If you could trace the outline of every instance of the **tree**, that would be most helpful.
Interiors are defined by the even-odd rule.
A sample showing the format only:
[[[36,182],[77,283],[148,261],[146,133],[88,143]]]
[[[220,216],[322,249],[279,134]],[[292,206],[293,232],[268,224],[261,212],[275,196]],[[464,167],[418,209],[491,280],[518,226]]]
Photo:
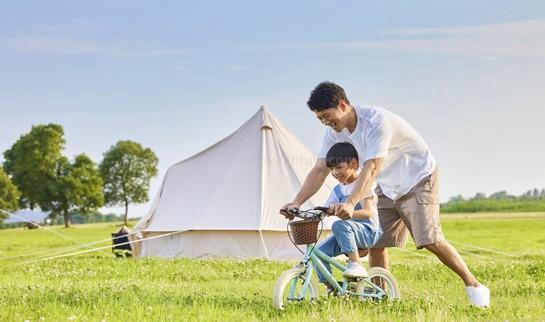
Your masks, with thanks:
[[[532,190],[529,190],[525,192],[521,195],[521,199],[522,198],[530,199],[533,198],[532,193],[533,195]]]
[[[57,164],[55,179],[49,183],[47,188],[49,205],[48,206],[53,212],[62,214],[64,218],[65,227],[70,227],[70,212],[75,211],[85,214],[92,212],[104,205],[104,197],[102,189],[103,183],[98,170],[96,166],[92,160],[83,153],[75,157],[73,163],[69,163],[65,157],[61,158]]]
[[[124,222],[126,226],[128,215],[128,207],[130,203],[143,203],[149,201],[148,194],[151,178],[157,175],[157,169],[158,159],[151,149],[147,148],[143,148],[140,144],[132,141],[119,141],[104,154],[104,158],[99,167],[104,183],[104,194],[106,204],[110,206],[125,206]]]
[[[471,199],[476,200],[482,200],[487,198],[485,193],[479,192],[477,193],[476,193],[474,197]]]
[[[34,209],[36,205],[48,205],[46,186],[55,178],[55,170],[59,161],[62,157],[61,152],[65,144],[64,133],[62,126],[55,124],[33,126],[30,132],[21,136],[13,145],[10,149],[4,152],[4,156],[5,160],[4,165],[5,172],[10,175],[13,182],[17,187],[21,193],[19,201],[21,206]]]
[[[507,192],[508,191],[502,190],[504,191],[499,191],[494,193],[489,196],[489,199],[506,199],[510,198],[510,197]]]
[[[465,201],[464,197],[461,195],[455,195],[457,196],[452,196],[449,200],[448,202],[456,202]]]
[[[20,194],[15,185],[11,181],[7,175],[1,167],[0,170],[0,209],[5,210],[17,210],[18,206],[18,199]],[[7,216],[5,213],[0,212],[0,221]]]

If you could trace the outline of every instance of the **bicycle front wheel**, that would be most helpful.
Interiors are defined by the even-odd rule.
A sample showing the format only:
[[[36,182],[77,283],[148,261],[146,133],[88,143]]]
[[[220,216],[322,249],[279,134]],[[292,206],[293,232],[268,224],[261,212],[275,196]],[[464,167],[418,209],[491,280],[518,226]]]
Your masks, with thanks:
[[[370,282],[380,289],[380,291],[373,287],[365,287],[364,290],[363,297],[374,297],[383,300],[385,299],[391,301],[398,299],[401,297],[399,289],[397,282],[392,274],[387,270],[383,268],[379,267],[373,267],[369,269],[369,278]]]
[[[309,282],[306,289],[304,289],[305,276],[301,268],[293,268],[283,272],[277,281],[274,289],[273,298],[273,306],[278,309],[283,309],[290,303],[295,303],[307,300],[308,301],[316,299],[319,295],[318,283],[313,278]]]

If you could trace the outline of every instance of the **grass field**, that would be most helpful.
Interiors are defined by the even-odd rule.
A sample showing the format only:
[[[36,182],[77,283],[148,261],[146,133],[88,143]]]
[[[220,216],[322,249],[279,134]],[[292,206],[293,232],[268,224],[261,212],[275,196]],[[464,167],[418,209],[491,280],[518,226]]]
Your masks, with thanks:
[[[0,321],[294,321],[545,321],[545,213],[525,213],[521,214],[452,214],[443,216],[443,228],[447,237],[461,252],[473,271],[492,290],[492,308],[485,310],[470,307],[460,281],[426,251],[414,251],[414,244],[409,244],[406,250],[391,250],[392,270],[400,285],[403,300],[393,303],[361,302],[353,299],[323,298],[316,302],[288,308],[285,312],[273,309],[271,296],[275,282],[280,273],[293,264],[260,260],[191,260],[185,259],[167,260],[155,259],[133,260],[115,259],[108,250],[71,257],[27,264],[22,262],[61,247],[75,244],[43,229],[35,230],[12,229],[0,231]],[[107,238],[117,227],[113,224],[89,224],[67,229],[55,226],[54,230],[82,242],[90,242]],[[30,253],[36,254],[26,257],[12,257]]]

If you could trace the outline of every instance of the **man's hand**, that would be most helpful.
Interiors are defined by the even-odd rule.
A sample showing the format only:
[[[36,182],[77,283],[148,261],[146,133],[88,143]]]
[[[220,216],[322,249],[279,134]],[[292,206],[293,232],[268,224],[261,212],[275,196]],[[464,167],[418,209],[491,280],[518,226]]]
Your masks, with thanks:
[[[294,202],[292,202],[285,205],[280,209],[279,213],[285,217],[286,218],[291,220],[295,217],[294,216],[292,213],[288,212],[293,209],[299,209],[300,205]]]
[[[343,220],[347,220],[352,218],[353,216],[354,211],[354,207],[352,204],[346,203],[339,203],[341,204],[336,204],[331,207],[333,210],[334,215],[338,217]]]

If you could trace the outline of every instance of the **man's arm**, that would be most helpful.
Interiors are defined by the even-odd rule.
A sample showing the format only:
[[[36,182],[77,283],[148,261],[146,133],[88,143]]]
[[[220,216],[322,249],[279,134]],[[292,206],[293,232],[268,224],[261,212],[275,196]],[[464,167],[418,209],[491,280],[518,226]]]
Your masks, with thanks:
[[[354,210],[352,219],[370,219],[372,215],[372,208],[374,205],[374,197],[369,197],[367,198],[366,198],[362,201],[363,205],[363,209]]]
[[[347,203],[353,206],[360,200],[362,200],[366,194],[371,188],[373,183],[381,168],[384,158],[378,158],[376,159],[372,159],[365,161],[363,168],[360,175],[357,179],[353,190],[351,195],[347,198],[346,203]]]
[[[364,162],[363,168],[355,183],[352,193],[343,204],[336,205],[335,215],[342,219],[348,219],[353,217],[354,209],[355,204],[365,196],[367,192],[371,189],[372,185],[380,171],[383,162],[383,158],[379,158],[375,159],[371,159]]]
[[[308,174],[300,190],[293,201],[285,205],[281,208],[280,213],[281,214],[289,218],[293,216],[288,216],[287,209],[298,208],[318,191],[323,184],[330,171],[327,167],[324,159],[318,159],[312,170]]]
[[[327,167],[324,159],[318,159],[314,167],[309,173],[306,178],[303,185],[295,198],[293,202],[300,205],[307,201],[311,197],[320,189],[324,182],[330,171]]]

